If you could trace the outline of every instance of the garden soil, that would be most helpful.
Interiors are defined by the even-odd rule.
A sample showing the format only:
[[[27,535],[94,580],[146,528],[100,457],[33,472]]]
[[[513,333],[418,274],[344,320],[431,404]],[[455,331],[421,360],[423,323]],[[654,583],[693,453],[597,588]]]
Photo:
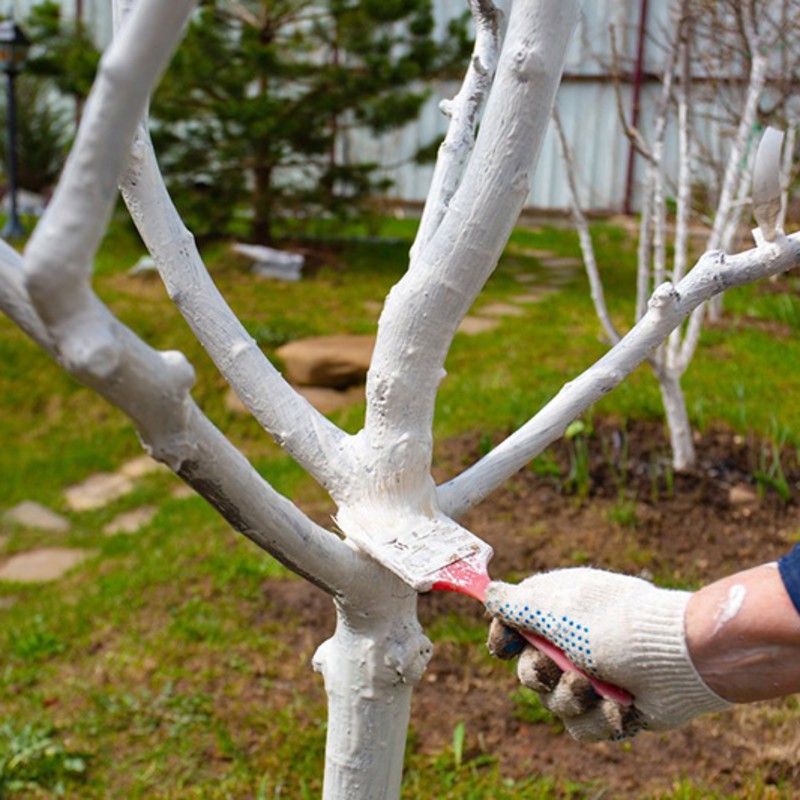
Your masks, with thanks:
[[[800,506],[786,494],[800,499],[800,470],[797,451],[778,453],[770,443],[755,442],[721,429],[709,431],[697,440],[698,467],[689,474],[673,474],[668,466],[668,447],[661,425],[644,422],[622,426],[606,419],[581,435],[588,448],[588,483],[576,454],[579,442],[563,442],[464,518],[464,524],[495,547],[492,575],[518,581],[531,572],[573,565],[589,565],[638,575],[672,587],[696,587],[737,570],[775,559],[793,546],[800,531]],[[800,703],[794,698],[748,706],[699,720],[684,730],[662,734],[642,734],[631,742],[578,745],[544,712],[521,700],[512,668],[485,656],[483,646],[447,635],[439,642],[433,634],[435,649],[431,664],[415,694],[412,717],[413,749],[432,754],[449,748],[456,725],[465,723],[467,759],[488,755],[498,760],[504,776],[520,778],[536,773],[564,781],[595,784],[597,791],[590,797],[642,797],[671,790],[682,780],[738,795],[754,780],[781,788],[779,796],[800,796]],[[272,581],[265,588],[270,613],[299,621],[308,654],[333,631],[334,615],[328,597],[300,582]],[[434,633],[444,620],[457,617],[483,624],[486,614],[472,599],[438,592],[421,597],[421,620]],[[489,443],[474,436],[445,442],[437,456],[436,478],[441,481],[472,464]],[[309,680],[309,691],[320,691],[317,677],[301,669],[292,680]],[[577,462],[576,481],[566,479]]]

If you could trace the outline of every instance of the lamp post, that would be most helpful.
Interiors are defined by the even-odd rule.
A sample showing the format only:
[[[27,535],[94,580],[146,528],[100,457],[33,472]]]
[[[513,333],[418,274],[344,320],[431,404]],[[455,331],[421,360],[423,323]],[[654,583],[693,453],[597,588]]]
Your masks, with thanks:
[[[24,233],[18,214],[17,199],[17,136],[15,79],[24,67],[30,42],[20,27],[12,20],[0,21],[0,70],[7,75],[7,116],[8,138],[7,170],[8,174],[9,216],[1,235],[7,239],[20,238]]]

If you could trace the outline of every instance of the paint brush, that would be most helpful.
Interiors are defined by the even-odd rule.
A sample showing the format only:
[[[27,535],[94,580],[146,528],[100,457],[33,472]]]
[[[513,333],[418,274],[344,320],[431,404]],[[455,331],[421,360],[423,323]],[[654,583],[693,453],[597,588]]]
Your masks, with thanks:
[[[337,523],[357,545],[419,592],[438,590],[465,594],[485,604],[487,587],[492,583],[487,567],[493,555],[491,546],[440,512],[432,517],[423,515],[413,516],[399,515],[390,520],[383,514],[373,519],[370,527],[378,533],[369,532],[361,522],[362,517],[343,507],[337,515]],[[633,703],[633,698],[627,691],[590,675],[575,665],[562,650],[548,640],[529,631],[517,630],[529,643],[554,661],[561,670],[576,672],[587,678],[598,695],[628,706]]]

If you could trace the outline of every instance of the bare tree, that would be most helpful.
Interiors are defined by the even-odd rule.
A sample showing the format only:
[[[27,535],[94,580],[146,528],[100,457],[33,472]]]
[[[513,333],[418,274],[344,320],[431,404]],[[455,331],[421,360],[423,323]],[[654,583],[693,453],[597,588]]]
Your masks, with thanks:
[[[699,3],[694,0],[680,0],[673,5],[674,30],[666,48],[666,63],[652,129],[648,134],[629,125],[620,107],[622,122],[627,135],[648,163],[641,193],[642,206],[637,255],[636,321],[646,312],[649,293],[669,275],[676,284],[686,275],[689,252],[689,227],[692,210],[692,192],[696,119],[692,111],[692,92],[697,77],[694,73],[700,50],[697,28]],[[744,100],[727,159],[724,176],[706,246],[709,251],[729,252],[738,229],[742,210],[747,203],[754,148],[747,152],[748,141],[755,122],[759,99],[764,89],[768,57],[749,8],[742,11],[741,17],[754,48]],[[681,381],[697,350],[706,308],[700,305],[692,314],[685,327],[674,331],[665,343],[648,356],[648,361],[658,382],[670,437],[673,465],[676,470],[687,470],[695,464],[694,442]],[[566,171],[573,213],[597,315],[612,343],[618,339],[602,297],[602,290],[589,228],[578,199],[574,158],[556,112],[555,126]],[[678,153],[672,262],[668,265],[667,182],[664,165],[665,138],[673,119],[677,129]],[[708,61],[714,52],[703,54]]]
[[[430,659],[431,645],[417,621],[416,592],[357,545],[366,530],[378,540],[389,532],[403,542],[437,541],[438,531],[485,497],[563,433],[570,421],[623,380],[689,313],[717,292],[800,264],[800,238],[779,236],[735,257],[710,252],[676,285],[666,282],[656,290],[638,324],[604,357],[569,384],[517,432],[454,480],[436,488],[431,476],[433,406],[446,354],[458,324],[494,268],[528,192],[530,176],[548,123],[568,41],[577,18],[577,1],[515,0],[502,10],[485,1],[473,5],[481,32],[464,87],[451,106],[451,133],[440,155],[443,189],[433,194],[411,267],[387,297],[368,381],[367,412],[362,431],[346,435],[307,404],[268,362],[216,290],[196,248],[164,188],[143,119],[148,98],[194,7],[193,0],[114,0],[120,32],[105,54],[69,160],[55,195],[22,256],[6,245],[0,247],[0,307],[65,369],[131,416],[146,449],[210,502],[240,533],[331,595],[337,610],[337,630],[314,656],[330,700],[324,796],[330,800],[390,800],[399,796],[411,692]],[[113,207],[118,184],[161,273],[168,293],[242,400],[270,435],[328,491],[338,507],[339,534],[314,525],[292,502],[276,493],[192,401],[193,370],[181,353],[155,351],[114,318],[91,289],[92,263]],[[476,109],[486,97],[480,133],[475,137]]]

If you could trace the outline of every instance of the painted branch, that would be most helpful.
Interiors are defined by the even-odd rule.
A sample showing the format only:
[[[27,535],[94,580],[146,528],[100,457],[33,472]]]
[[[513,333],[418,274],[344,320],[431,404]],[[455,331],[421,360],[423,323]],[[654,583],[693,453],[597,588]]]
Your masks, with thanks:
[[[121,187],[123,197],[143,240],[155,259],[169,295],[219,369],[257,420],[290,455],[335,496],[350,473],[346,435],[316,410],[287,383],[266,357],[227,304],[210,277],[196,246],[194,238],[184,225],[164,184],[147,130],[140,125]]]
[[[783,154],[783,161],[781,173],[781,192],[782,196],[781,209],[778,225],[782,230],[785,230],[786,216],[788,208],[789,194],[791,183],[794,164],[794,153],[796,144],[797,132],[797,128],[796,124],[790,123],[787,128]]]
[[[677,87],[678,111],[678,134],[679,148],[678,187],[676,201],[675,243],[674,246],[673,281],[678,283],[685,275],[688,262],[689,218],[691,207],[691,197],[692,159],[690,133],[690,106],[689,99],[691,78],[688,43],[684,40],[681,44],[678,58],[680,66],[680,80]]]
[[[134,423],[147,450],[206,498],[232,526],[293,570],[334,595],[345,584],[357,561],[354,551],[333,534],[314,524],[288,500],[275,492],[197,407],[189,393],[194,380],[194,371],[180,352],[156,352],[110,315],[98,299],[93,299],[92,319],[104,324],[84,326],[79,318],[73,323],[92,337],[106,331],[109,339],[102,343],[86,343],[87,352],[101,350],[107,353],[106,362],[69,363],[60,358],[61,342],[44,326],[21,280],[22,257],[4,243],[0,250],[0,305],[5,313],[78,379],[128,415]],[[110,373],[104,369],[108,360],[116,364]]]
[[[458,325],[495,267],[529,190],[530,177],[548,124],[568,42],[577,21],[577,0],[554,3],[542,0],[514,3],[494,82],[473,154],[443,221],[416,264],[389,293],[380,321],[377,341],[367,383],[367,415],[362,445],[374,468],[370,491],[385,497],[408,497],[430,483],[433,409],[438,385],[444,375],[443,362]],[[404,368],[413,361],[414,369]]]
[[[692,175],[691,162],[692,158],[690,132],[689,96],[691,83],[691,76],[688,41],[685,37],[680,45],[679,57],[680,79],[677,87],[679,156],[673,265],[672,280],[676,283],[682,279],[686,272],[688,261],[689,233],[689,217],[691,209],[691,179]],[[670,371],[676,369],[681,349],[681,327],[672,332],[666,345],[665,369]]]
[[[354,577],[353,586],[364,588],[364,592],[350,591],[346,601],[337,599],[337,627],[334,636],[318,649],[313,662],[314,668],[323,675],[328,699],[328,721],[323,800],[394,800],[399,797],[412,691],[425,669],[432,653],[432,645],[420,628],[416,615],[417,593],[389,572],[364,559],[362,572]]]
[[[686,471],[695,465],[695,453],[692,430],[680,381],[681,374],[671,369],[666,369],[657,375],[658,384],[666,417],[670,439],[672,458],[672,465],[676,472]]]
[[[599,272],[589,225],[581,206],[576,182],[574,157],[565,135],[557,105],[553,108],[553,120],[568,186],[573,221],[578,235],[585,269],[596,314],[606,335],[614,345],[621,337],[609,315],[605,300],[603,285]]]
[[[348,474],[344,433],[325,418],[288,384],[264,355],[218,291],[206,268],[192,235],[182,222],[163,180],[145,121],[138,125],[128,161],[120,186],[123,198],[142,239],[155,260],[169,295],[219,369],[257,420],[290,455],[326,488],[332,491],[342,482],[342,476]],[[113,0],[115,37],[119,34],[138,0]]]
[[[717,252],[707,252],[675,288],[668,282],[657,289],[650,301],[648,312],[622,340],[591,367],[563,388],[539,413],[481,460],[456,478],[438,488],[438,496],[442,511],[456,518],[481,501],[512,475],[562,435],[568,424],[616,386],[698,306],[719,292],[800,266],[800,233],[789,237],[779,236],[774,243],[768,243],[733,256]]]
[[[741,177],[740,166],[747,142],[755,122],[759,99],[766,83],[768,56],[759,45],[752,50],[752,59],[746,98],[734,141],[729,154],[711,233],[707,243],[707,249],[716,249],[721,246],[723,234],[726,228]],[[710,304],[710,319],[717,320],[722,314],[722,298],[720,297]]]
[[[17,324],[27,335],[52,356],[56,356],[55,344],[46,327],[32,305],[24,281],[23,261],[20,254],[0,238],[0,310]]]
[[[669,59],[664,72],[654,126],[654,135],[643,193],[639,241],[637,251],[637,265],[636,320],[642,319],[647,307],[647,299],[652,291],[651,272],[651,247],[653,243],[653,223],[657,220],[659,212],[658,189],[660,184],[663,195],[662,158],[675,68],[676,48],[672,47],[669,54]]]
[[[475,43],[470,63],[461,88],[453,100],[443,100],[439,107],[450,120],[447,133],[440,147],[431,183],[416,238],[409,253],[412,267],[437,230],[458,187],[474,144],[476,127],[484,99],[493,82],[503,35],[503,13],[489,0],[470,0],[469,4],[475,26]]]
[[[184,24],[195,4],[192,0],[176,0],[168,4],[155,0],[143,0],[132,13],[120,37],[113,42],[102,58],[94,87],[87,102],[81,126],[54,196],[26,248],[26,284],[38,313],[58,341],[64,361],[77,365],[91,359],[109,372],[114,370],[113,349],[107,349],[110,333],[107,316],[96,312],[98,305],[89,287],[93,258],[110,217],[116,197],[117,185],[135,130],[148,96],[178,41]],[[103,348],[95,352],[86,350],[87,342],[99,345]]]

